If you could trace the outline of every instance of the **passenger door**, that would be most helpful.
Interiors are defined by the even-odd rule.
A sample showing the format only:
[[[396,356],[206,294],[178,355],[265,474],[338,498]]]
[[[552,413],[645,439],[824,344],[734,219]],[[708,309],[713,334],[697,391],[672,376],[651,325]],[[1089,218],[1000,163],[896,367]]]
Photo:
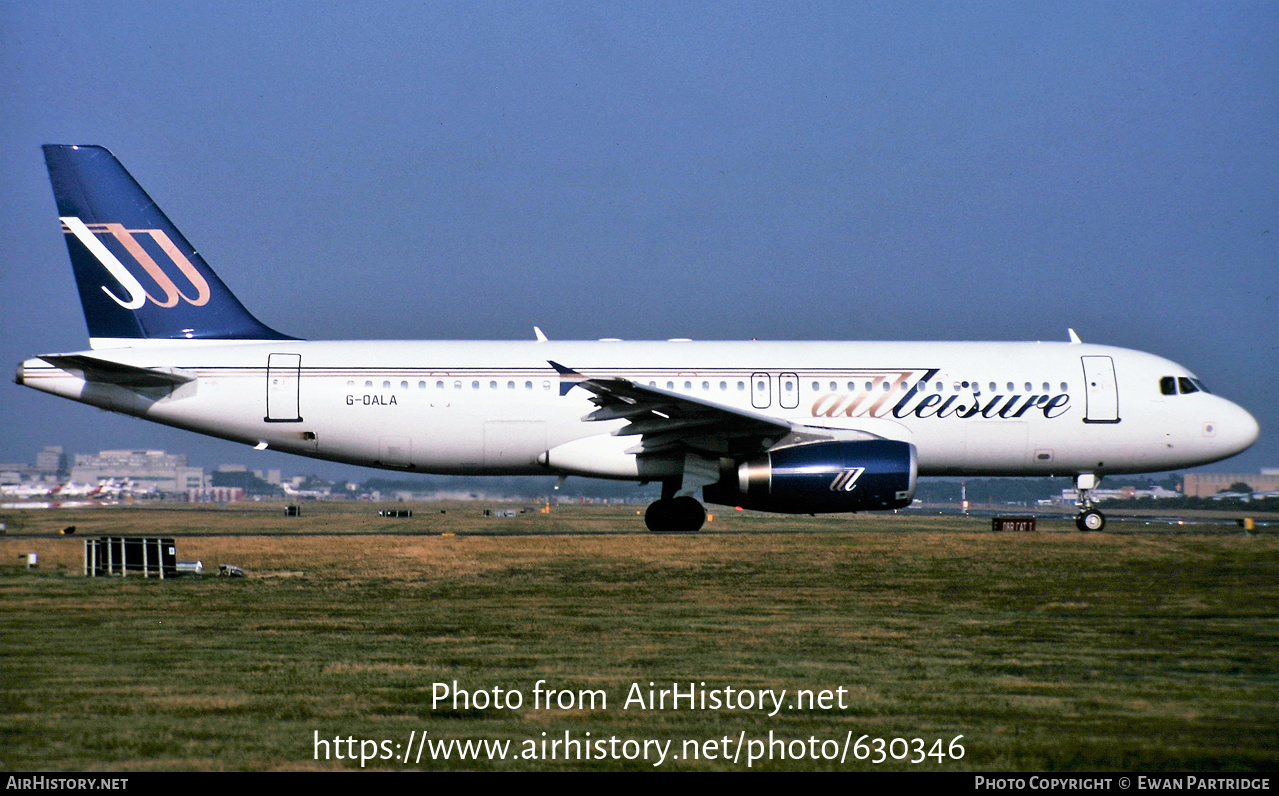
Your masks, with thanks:
[[[300,413],[300,354],[280,354],[274,353],[268,355],[266,409],[265,422],[303,422]]]
[[[1085,356],[1081,358],[1085,380],[1086,396],[1086,411],[1084,422],[1091,423],[1120,423],[1118,410],[1117,381],[1112,358],[1108,356]]]

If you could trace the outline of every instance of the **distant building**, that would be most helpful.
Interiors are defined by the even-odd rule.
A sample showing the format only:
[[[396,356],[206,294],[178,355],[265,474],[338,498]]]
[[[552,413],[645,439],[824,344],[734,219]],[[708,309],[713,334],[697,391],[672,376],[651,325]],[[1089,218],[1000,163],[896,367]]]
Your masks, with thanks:
[[[1229,491],[1231,486],[1236,483],[1247,483],[1254,492],[1268,492],[1279,491],[1279,468],[1265,468],[1259,473],[1233,474],[1201,473],[1187,473],[1184,477],[1184,495],[1195,497],[1211,497],[1223,491]]]
[[[1129,500],[1150,498],[1159,499],[1182,497],[1182,493],[1166,489],[1157,485],[1153,485],[1145,488],[1126,486],[1110,489],[1099,488],[1091,490],[1090,497],[1094,500],[1100,501],[1107,500]],[[1060,504],[1070,505],[1078,502],[1079,496],[1078,491],[1072,488],[1062,489]]]
[[[244,499],[244,489],[237,487],[204,487],[206,488],[191,489],[187,490],[188,501],[194,503],[226,503],[239,502]]]
[[[71,481],[83,484],[94,484],[110,480],[131,482],[136,488],[143,490],[154,489],[160,492],[175,493],[186,493],[192,489],[200,489],[205,485],[203,468],[187,466],[186,454],[168,454],[161,450],[110,450],[92,454],[77,454],[71,473]]]
[[[283,496],[284,490],[277,484],[272,484],[263,479],[256,473],[250,473],[243,466],[227,465],[222,465],[211,476],[208,487],[237,488],[245,495],[252,497],[273,496]]]
[[[7,483],[17,483],[32,480],[38,480],[40,475],[38,471],[32,465],[25,463],[0,463],[0,482]]]
[[[36,455],[36,469],[40,475],[61,478],[67,474],[68,468],[68,459],[61,446],[47,446]]]

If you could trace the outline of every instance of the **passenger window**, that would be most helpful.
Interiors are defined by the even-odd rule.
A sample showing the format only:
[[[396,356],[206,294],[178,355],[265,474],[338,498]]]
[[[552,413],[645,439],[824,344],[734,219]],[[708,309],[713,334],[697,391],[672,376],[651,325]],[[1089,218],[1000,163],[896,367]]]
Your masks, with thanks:
[[[355,384],[356,383],[352,380],[348,380],[347,385],[347,387],[353,388]]]
[[[512,390],[516,388],[516,383],[513,381],[508,381],[507,388],[508,390]]]
[[[997,385],[994,381],[989,383],[990,391],[994,393],[997,389]]]
[[[1180,388],[1180,392],[1183,394],[1188,394],[1198,392],[1198,388],[1193,384],[1189,378],[1185,377],[1179,377],[1178,381]]]
[[[409,384],[405,379],[403,382],[402,380],[400,385],[401,389],[408,389],[409,385]]]
[[[737,381],[737,388],[740,392],[745,390],[745,385],[743,381],[739,381],[738,383]]]
[[[1009,392],[1011,392],[1015,390],[1015,386],[1013,382],[1008,382],[1007,384],[1007,388]]]
[[[685,381],[684,384],[684,389],[687,390],[691,390],[692,388],[692,383],[689,381]]]
[[[1069,392],[1069,390],[1068,383],[1064,382],[1063,381],[1060,385],[1060,387],[1062,392]]]
[[[551,385],[550,381],[544,381],[543,383],[543,387],[544,391],[548,391],[551,389]]]
[[[459,380],[455,380],[454,385],[454,389],[462,389],[462,382]]]
[[[812,383],[812,388],[815,392],[820,390],[820,383],[815,381],[813,382]],[[831,389],[834,389],[833,385]]]
[[[674,389],[674,384],[671,380],[666,383],[666,388],[669,389]]]
[[[1050,385],[1048,382],[1044,382],[1043,385],[1043,391],[1045,392],[1049,392],[1051,388],[1050,389]]]
[[[1031,392],[1033,391],[1033,387],[1032,383],[1028,382],[1025,383],[1025,388],[1026,392]]]
[[[385,380],[387,381],[384,381],[382,386],[384,389],[388,389],[392,386],[389,380]]]
[[[1168,376],[1160,378],[1160,390],[1163,395],[1176,395],[1176,381],[1174,377]]]
[[[472,382],[472,389],[474,389],[478,390],[480,387],[480,383],[477,379]]]
[[[365,382],[365,388],[372,388],[374,383],[370,380]]]
[[[531,390],[533,387],[533,383],[530,381],[526,381],[525,385],[525,389]]]
[[[490,381],[490,389],[497,389],[498,383],[496,380],[492,380],[494,381]]]
[[[702,384],[702,390],[706,391],[710,389],[710,385],[708,381],[703,381]]]
[[[421,389],[425,389],[427,385],[428,384],[424,381],[419,381],[418,388]]]
[[[722,391],[726,391],[727,389],[727,382],[723,381],[721,381],[719,385],[720,390]]]
[[[435,385],[436,389],[444,389],[445,385],[445,382],[441,380],[438,380]]]

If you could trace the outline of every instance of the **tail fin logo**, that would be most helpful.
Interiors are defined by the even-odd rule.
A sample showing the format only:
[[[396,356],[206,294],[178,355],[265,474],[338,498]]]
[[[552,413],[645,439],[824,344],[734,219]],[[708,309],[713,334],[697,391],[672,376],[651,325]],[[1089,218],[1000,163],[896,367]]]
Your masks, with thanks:
[[[128,295],[124,300],[105,285],[101,287],[104,293],[124,309],[135,310],[143,306],[148,300],[159,307],[170,308],[183,301],[194,306],[204,306],[209,300],[211,295],[208,283],[189,260],[178,248],[164,231],[157,229],[126,229],[122,224],[108,223],[87,225],[78,217],[61,217],[64,233],[74,235],[120,284]],[[98,236],[109,236],[138,263],[163,294],[161,298],[152,295]],[[147,237],[184,276],[195,292],[194,296],[185,294],[142,243]]]

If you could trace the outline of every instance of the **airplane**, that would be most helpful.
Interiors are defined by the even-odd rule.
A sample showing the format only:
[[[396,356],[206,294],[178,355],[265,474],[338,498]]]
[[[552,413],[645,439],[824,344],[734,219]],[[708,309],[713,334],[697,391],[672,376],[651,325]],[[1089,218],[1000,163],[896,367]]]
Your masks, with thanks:
[[[125,478],[122,483],[113,477],[99,482],[96,496],[103,498],[119,498],[123,496],[133,497],[156,493],[158,490],[154,485],[146,488],[140,488],[133,478]]]
[[[55,486],[46,492],[49,497],[82,497],[97,498],[103,494],[103,485],[77,484],[73,481],[68,481]]]
[[[25,498],[44,497],[51,494],[51,489],[49,486],[40,484],[30,485],[18,483],[9,483],[0,485],[0,495],[12,497]]]
[[[1212,393],[1185,367],[1150,353],[1084,342],[1070,329],[1068,342],[979,342],[551,341],[538,328],[528,341],[317,341],[297,339],[266,326],[246,309],[111,152],[101,146],[45,145],[43,149],[89,332],[89,350],[40,355],[18,366],[17,383],[97,407],[265,449],[389,470],[461,475],[569,475],[661,483],[661,496],[645,511],[646,526],[654,532],[690,532],[703,527],[706,502],[770,512],[815,514],[899,509],[912,503],[918,476],[1073,476],[1079,493],[1079,530],[1100,531],[1106,524],[1091,495],[1105,475],[1162,471],[1211,463],[1245,451],[1259,436],[1259,423],[1243,408]]]
[[[301,498],[326,498],[331,496],[331,490],[327,488],[323,489],[300,489],[290,483],[285,482],[281,482],[280,486],[286,496]]]

